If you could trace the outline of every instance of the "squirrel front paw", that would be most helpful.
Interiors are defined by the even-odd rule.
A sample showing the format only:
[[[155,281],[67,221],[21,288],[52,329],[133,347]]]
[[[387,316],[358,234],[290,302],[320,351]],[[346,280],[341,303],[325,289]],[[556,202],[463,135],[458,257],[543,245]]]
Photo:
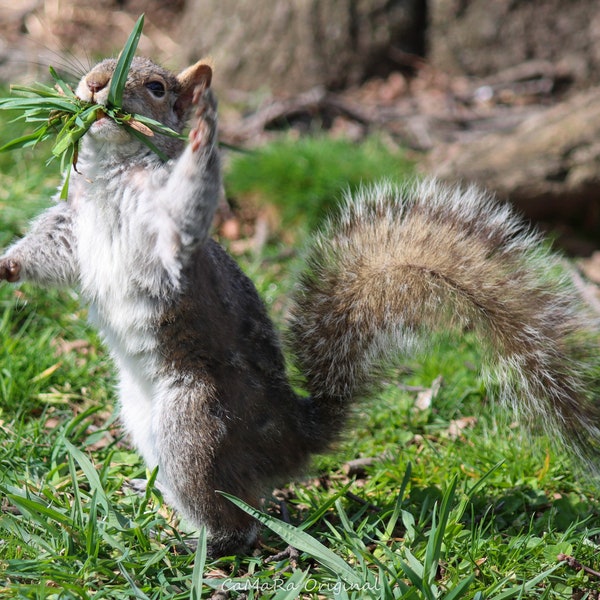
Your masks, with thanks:
[[[209,88],[210,82],[209,80],[197,85],[193,93],[192,104],[196,107],[194,116],[195,122],[189,134],[190,144],[193,151],[196,152],[200,149],[208,147],[213,144],[216,132],[217,118],[216,113],[217,105],[215,97]]]
[[[15,282],[19,280],[20,273],[21,267],[20,263],[13,259],[0,259],[0,281],[5,280],[9,282]]]

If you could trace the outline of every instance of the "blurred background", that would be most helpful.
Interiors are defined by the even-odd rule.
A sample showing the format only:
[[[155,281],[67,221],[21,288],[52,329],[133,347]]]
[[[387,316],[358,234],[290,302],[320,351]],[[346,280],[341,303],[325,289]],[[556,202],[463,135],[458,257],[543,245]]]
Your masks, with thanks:
[[[213,58],[216,73],[214,83],[221,100],[221,139],[239,147],[255,147],[280,136],[318,134],[360,143],[374,134],[388,146],[401,148],[416,165],[417,172],[431,173],[448,180],[476,181],[516,204],[526,215],[551,231],[567,253],[588,258],[583,264],[592,278],[600,279],[597,251],[600,244],[600,6],[596,0],[531,0],[525,3],[508,0],[345,0],[337,2],[289,0],[0,0],[0,80],[6,83],[44,78],[48,64],[64,69],[75,81],[99,58],[119,51],[139,14],[146,13],[146,25],[138,51],[176,70],[207,54]]]

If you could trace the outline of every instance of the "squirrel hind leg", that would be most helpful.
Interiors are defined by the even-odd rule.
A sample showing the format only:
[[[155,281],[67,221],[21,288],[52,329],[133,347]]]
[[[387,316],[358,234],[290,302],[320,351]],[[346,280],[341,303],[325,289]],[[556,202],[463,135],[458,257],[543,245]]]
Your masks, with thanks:
[[[162,387],[162,392],[155,397],[152,428],[156,443],[156,456],[159,468],[158,479],[165,494],[165,499],[181,516],[185,530],[196,529],[205,526],[208,532],[209,552],[214,557],[247,551],[257,539],[258,523],[250,516],[221,495],[220,491],[228,492],[255,507],[259,506],[264,480],[253,476],[253,456],[244,456],[236,446],[235,428],[223,413],[211,385],[199,378],[192,383],[184,384],[174,377]]]
[[[244,529],[235,529],[211,534],[207,546],[207,553],[210,557],[215,558],[237,554],[244,553],[250,550],[256,543],[260,529],[258,521],[252,521]]]
[[[207,555],[214,558],[245,552],[255,545],[260,528],[258,522],[250,520],[245,527],[239,529],[221,530],[213,531],[209,529],[210,535],[207,546]],[[123,488],[143,497],[147,492],[147,480],[135,478],[126,482]],[[161,494],[165,503],[173,508],[178,503],[167,488],[157,481],[153,485]],[[198,522],[188,522],[182,514],[183,521],[180,521],[180,528],[193,536],[203,524]],[[191,537],[185,540],[185,547],[190,551],[194,552],[197,548],[197,538]]]

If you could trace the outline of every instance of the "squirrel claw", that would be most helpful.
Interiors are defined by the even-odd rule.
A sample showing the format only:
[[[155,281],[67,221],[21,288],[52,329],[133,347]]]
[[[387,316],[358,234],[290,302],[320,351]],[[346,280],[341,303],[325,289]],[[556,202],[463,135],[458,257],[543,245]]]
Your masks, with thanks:
[[[278,562],[282,560],[289,559],[290,565],[295,569],[299,560],[299,551],[293,546],[289,545],[283,551],[269,556],[264,559],[264,563],[274,562]]]
[[[216,120],[214,114],[216,108],[215,106],[214,97],[210,94],[206,83],[201,83],[194,89],[192,102],[196,108],[195,112],[196,124],[190,131],[189,136],[191,147],[194,152],[198,151],[202,147],[206,147],[210,145],[214,137],[215,126]]]
[[[189,138],[191,147],[194,152],[198,151],[203,144],[205,136],[204,128],[200,122],[196,127],[190,131]]]
[[[0,280],[5,280],[9,282],[15,282],[19,280],[20,273],[21,269],[21,265],[16,261],[12,259],[3,259],[0,263]]]

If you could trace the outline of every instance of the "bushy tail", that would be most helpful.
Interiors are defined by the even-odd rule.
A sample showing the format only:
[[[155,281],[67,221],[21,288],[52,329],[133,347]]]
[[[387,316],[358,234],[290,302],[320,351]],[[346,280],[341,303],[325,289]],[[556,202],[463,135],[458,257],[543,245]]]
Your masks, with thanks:
[[[400,188],[387,184],[366,188],[347,200],[343,210],[314,241],[293,307],[288,341],[315,405],[314,419],[324,423],[322,434],[340,431],[349,402],[368,394],[380,379],[380,367],[402,353],[411,352],[437,330],[458,326],[473,328],[488,349],[486,370],[495,377],[503,399],[513,404],[518,414],[537,423],[542,422],[553,436],[559,436],[581,456],[600,466],[600,399],[592,388],[594,373],[598,377],[600,329],[583,307],[559,264],[560,258],[545,249],[543,240],[506,206],[476,188],[447,187],[431,179]]]

